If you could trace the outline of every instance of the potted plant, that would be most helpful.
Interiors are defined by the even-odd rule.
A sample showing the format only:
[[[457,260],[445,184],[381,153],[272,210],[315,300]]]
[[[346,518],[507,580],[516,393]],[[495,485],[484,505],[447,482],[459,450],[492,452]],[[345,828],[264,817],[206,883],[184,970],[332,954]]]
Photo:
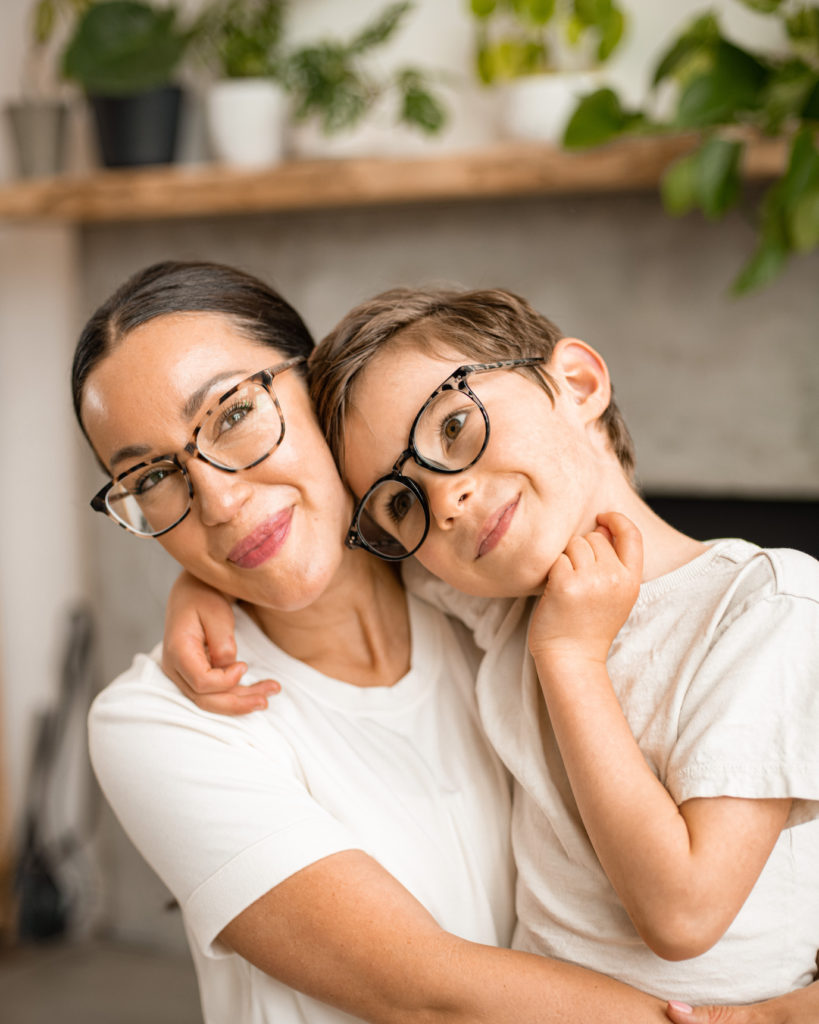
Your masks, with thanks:
[[[285,81],[292,96],[295,120],[303,125],[294,143],[302,156],[348,155],[352,152],[374,148],[373,141],[386,130],[394,140],[396,127],[408,127],[427,135],[436,135],[446,123],[446,112],[442,102],[430,86],[429,74],[416,67],[401,67],[390,73],[376,73],[367,61],[371,53],[392,38],[412,6],[408,1],[390,5],[378,16],[347,41],[327,39],[302,47],[288,55],[285,68]],[[340,146],[333,141],[343,134]],[[358,138],[350,132],[358,128]]]
[[[578,147],[601,144],[624,134],[693,131],[701,133],[701,142],[694,151],[670,165],[661,185],[664,205],[671,215],[681,215],[698,208],[711,220],[719,219],[742,199],[742,164],[750,134],[787,137],[789,146],[788,165],[763,196],[752,216],[758,231],[757,247],[733,283],[734,293],[741,294],[767,283],[782,269],[791,255],[816,250],[819,240],[819,5],[793,0],[740,0],[745,6],[780,23],[770,37],[783,39],[785,43],[762,53],[744,49],[723,33],[716,13],[704,12],[685,28],[658,62],[646,110],[626,110],[613,90],[604,88],[581,101],[566,130],[565,145]],[[677,98],[670,116],[660,118],[655,113],[657,90],[673,82]]]
[[[110,167],[172,162],[178,128],[182,91],[175,77],[195,30],[181,27],[177,9],[173,4],[161,5],[139,0],[96,0],[81,15],[63,53],[62,70],[64,76],[82,86],[95,116],[103,162]]]
[[[614,0],[470,0],[470,9],[477,26],[476,65],[479,78],[485,85],[499,85],[504,89],[503,124],[505,133],[515,137],[558,141],[579,96],[599,85],[597,71],[617,47],[624,32],[625,16]]]
[[[20,98],[6,104],[5,108],[17,156],[18,170],[21,176],[28,177],[58,174],[64,169],[68,112],[68,106],[60,95],[53,71],[52,49],[55,33],[67,24],[68,17],[77,15],[90,5],[91,0],[38,0],[30,13],[30,38],[25,55]]]
[[[283,22],[286,0],[215,0],[204,9],[201,17],[199,39],[207,62],[216,70],[217,80],[209,87],[206,99],[206,113],[211,144],[217,157],[228,163],[245,166],[259,166],[274,163],[281,158],[288,101],[281,79],[283,75]]]

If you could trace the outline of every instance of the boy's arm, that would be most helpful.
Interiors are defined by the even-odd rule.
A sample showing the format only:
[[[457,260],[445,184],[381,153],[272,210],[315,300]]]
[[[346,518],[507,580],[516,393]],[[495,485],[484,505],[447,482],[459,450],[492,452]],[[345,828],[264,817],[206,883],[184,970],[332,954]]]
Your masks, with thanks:
[[[646,763],[623,715],[605,669],[609,647],[638,594],[642,555],[639,533],[626,517],[613,513],[599,519],[605,531],[574,539],[553,568],[530,630],[530,643],[552,724],[583,821],[601,864],[643,940],[660,956],[673,960],[690,958],[706,951],[722,936],[749,895],[787,819],[791,801],[720,798],[688,800],[678,807]]]
[[[249,686],[240,685],[240,680],[247,667],[244,663],[235,661],[236,653],[233,606],[223,594],[183,571],[174,583],[167,601],[162,656],[162,669],[186,696],[205,711],[227,715],[241,715],[267,706],[267,697],[279,691],[280,685],[272,680],[264,680]]]

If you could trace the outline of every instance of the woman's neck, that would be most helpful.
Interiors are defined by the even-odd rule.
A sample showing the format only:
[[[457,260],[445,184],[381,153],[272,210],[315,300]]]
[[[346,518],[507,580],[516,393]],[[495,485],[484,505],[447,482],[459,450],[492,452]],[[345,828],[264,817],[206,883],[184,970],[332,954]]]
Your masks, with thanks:
[[[268,637],[290,656],[329,676],[357,686],[391,686],[403,677],[410,668],[411,640],[406,597],[396,568],[361,551],[346,552],[340,569],[321,597],[306,608],[293,611],[282,611],[259,605],[242,605]]]

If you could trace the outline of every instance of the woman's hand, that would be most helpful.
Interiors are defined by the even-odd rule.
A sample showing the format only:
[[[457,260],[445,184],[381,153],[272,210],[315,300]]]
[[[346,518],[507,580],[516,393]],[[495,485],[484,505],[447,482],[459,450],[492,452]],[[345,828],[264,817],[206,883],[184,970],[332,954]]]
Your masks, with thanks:
[[[163,646],[162,669],[190,700],[203,710],[224,715],[240,715],[267,707],[267,697],[280,691],[279,683],[266,679],[247,687],[239,683],[248,666],[235,660],[234,617],[231,603],[219,592],[183,571],[174,583],[167,603]]]
[[[636,526],[622,513],[612,512],[599,515],[597,529],[582,537],[574,537],[550,570],[544,592],[533,615],[529,633],[529,649],[540,665],[542,659],[596,661],[605,664],[612,641],[628,616],[639,593],[643,566],[642,536]]]
[[[819,1020],[819,981],[811,985],[763,1002],[742,1007],[716,1006],[705,1006],[694,1008],[678,1002],[670,1002],[665,1010],[668,1018],[676,1024],[817,1024]]]

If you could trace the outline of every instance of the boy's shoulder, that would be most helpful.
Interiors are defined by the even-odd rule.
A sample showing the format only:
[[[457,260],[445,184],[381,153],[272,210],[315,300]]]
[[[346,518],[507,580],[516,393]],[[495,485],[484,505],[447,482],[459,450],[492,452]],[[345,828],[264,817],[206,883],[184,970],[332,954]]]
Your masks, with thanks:
[[[760,596],[771,597],[776,596],[802,598],[819,602],[819,561],[803,551],[786,548],[764,548],[744,540],[730,539],[717,542],[714,546],[717,558],[728,574],[736,578],[736,596],[749,596],[755,592]]]

